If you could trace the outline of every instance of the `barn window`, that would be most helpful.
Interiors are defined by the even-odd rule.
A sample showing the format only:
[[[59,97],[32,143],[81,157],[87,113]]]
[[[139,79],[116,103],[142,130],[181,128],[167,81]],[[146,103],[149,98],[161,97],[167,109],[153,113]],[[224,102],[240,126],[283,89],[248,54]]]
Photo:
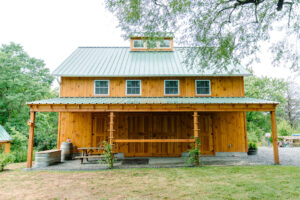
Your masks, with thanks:
[[[95,83],[95,95],[109,95],[109,80],[95,80],[94,85]]]
[[[148,49],[152,49],[157,48],[157,41],[155,40],[147,40],[147,47]]]
[[[196,94],[199,95],[210,95],[211,93],[210,84],[210,80],[196,80]]]
[[[133,47],[136,48],[145,48],[145,42],[142,40],[133,40]]]
[[[165,80],[164,83],[165,88],[164,93],[166,95],[179,95],[179,80]]]
[[[162,48],[171,48],[171,40],[163,40],[159,42],[159,47]]]
[[[126,80],[126,94],[129,95],[140,95],[141,93],[141,80]]]

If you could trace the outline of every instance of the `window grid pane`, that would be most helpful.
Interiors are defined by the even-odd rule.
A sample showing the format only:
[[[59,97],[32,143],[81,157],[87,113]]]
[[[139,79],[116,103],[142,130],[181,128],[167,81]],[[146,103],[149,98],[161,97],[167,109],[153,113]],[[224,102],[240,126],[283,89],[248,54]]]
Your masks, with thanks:
[[[140,81],[138,80],[134,81],[127,81],[127,94],[135,95],[139,95],[140,93]]]
[[[165,81],[165,94],[172,94],[177,95],[179,94],[179,90],[178,85],[179,81],[175,80],[170,80],[172,81]]]
[[[159,46],[160,44],[160,48],[170,48],[171,46],[171,41],[169,40],[162,40],[164,41],[160,41]]]
[[[208,80],[199,80],[197,81],[196,82],[196,91],[198,95],[210,95],[210,81]]]
[[[144,41],[142,40],[134,40],[133,43],[134,48],[144,48]]]
[[[99,81],[95,81],[95,94],[98,95],[108,95],[109,91],[109,81],[107,80],[97,80]]]

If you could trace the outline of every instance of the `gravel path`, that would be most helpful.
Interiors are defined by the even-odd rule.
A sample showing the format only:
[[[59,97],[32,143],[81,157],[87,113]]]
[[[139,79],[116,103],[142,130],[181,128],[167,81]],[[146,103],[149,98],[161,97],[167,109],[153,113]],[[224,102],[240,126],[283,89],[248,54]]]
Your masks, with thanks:
[[[231,157],[227,157],[205,156],[201,157],[202,165],[207,166],[238,166],[261,165],[274,165],[273,148],[263,147],[259,147],[257,155],[239,157],[241,156]],[[176,167],[181,167],[188,166],[184,158],[176,157],[178,158],[151,158],[150,157],[151,161],[149,165],[123,165],[119,162],[115,163],[115,167],[120,169],[125,168],[145,168]],[[61,171],[84,170],[103,170],[107,169],[105,165],[100,164],[96,161],[88,164],[80,164],[79,160],[66,161],[67,162],[56,165],[46,167],[42,168],[33,168],[29,170],[48,170]],[[300,166],[300,148],[279,148],[279,152],[280,164],[286,166]]]
[[[237,166],[250,165],[273,165],[274,163],[273,148],[271,147],[260,147],[258,150],[258,154],[256,155],[241,157],[202,157],[201,160],[202,160],[204,165],[229,165],[229,166],[233,165]],[[279,148],[279,155],[280,163],[281,165],[290,166],[300,166],[300,148],[298,147],[296,148]]]

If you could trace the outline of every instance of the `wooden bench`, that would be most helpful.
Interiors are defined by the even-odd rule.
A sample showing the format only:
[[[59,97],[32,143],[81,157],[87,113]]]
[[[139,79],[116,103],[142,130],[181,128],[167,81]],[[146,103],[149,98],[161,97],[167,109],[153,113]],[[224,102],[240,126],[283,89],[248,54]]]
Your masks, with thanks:
[[[81,163],[82,164],[83,164],[83,160],[86,159],[88,162],[88,159],[93,158],[103,158],[106,156],[102,155],[86,155],[84,156],[76,156],[75,159],[80,159]]]

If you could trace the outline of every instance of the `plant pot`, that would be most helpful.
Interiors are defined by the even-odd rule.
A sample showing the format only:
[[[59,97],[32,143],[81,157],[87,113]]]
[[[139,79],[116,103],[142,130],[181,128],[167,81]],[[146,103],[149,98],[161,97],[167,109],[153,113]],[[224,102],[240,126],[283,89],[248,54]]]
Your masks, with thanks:
[[[249,149],[248,151],[248,155],[257,155],[257,150],[255,150]]]

